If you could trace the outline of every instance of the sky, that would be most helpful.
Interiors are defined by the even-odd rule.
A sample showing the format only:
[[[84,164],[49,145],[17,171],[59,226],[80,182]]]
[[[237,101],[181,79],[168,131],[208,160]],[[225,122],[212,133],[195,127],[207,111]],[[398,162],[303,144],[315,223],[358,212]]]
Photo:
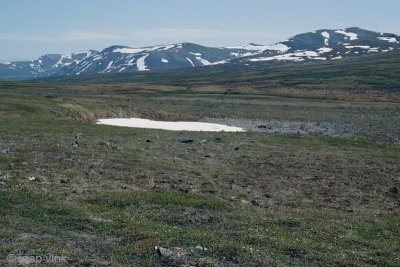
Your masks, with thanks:
[[[218,47],[250,43],[271,44],[284,40],[294,35],[319,29],[338,29],[356,26],[370,30],[400,34],[400,0],[251,0],[85,0],[0,0],[0,61],[33,59],[42,55],[52,53],[65,54],[90,49],[101,50],[112,45],[124,45],[132,47],[141,47],[162,44],[189,42]]]

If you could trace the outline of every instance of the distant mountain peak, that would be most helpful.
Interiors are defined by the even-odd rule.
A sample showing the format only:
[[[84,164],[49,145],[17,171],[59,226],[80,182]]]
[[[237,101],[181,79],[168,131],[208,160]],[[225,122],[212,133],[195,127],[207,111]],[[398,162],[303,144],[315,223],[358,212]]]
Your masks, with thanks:
[[[133,71],[140,71],[164,69],[194,67],[221,64],[232,62],[244,62],[248,63],[260,61],[299,62],[336,60],[368,54],[382,53],[400,48],[400,37],[392,33],[383,33],[365,30],[358,27],[350,27],[343,29],[321,29],[311,32],[298,34],[284,41],[269,45],[265,45],[253,43],[242,45],[214,48],[216,47],[208,47],[188,42],[174,44],[160,45],[138,48],[121,45],[114,45],[106,48],[101,51],[91,50],[81,51],[65,55],[57,54],[48,54],[30,61],[8,62],[0,65],[0,79],[30,79],[38,77],[114,72]]]

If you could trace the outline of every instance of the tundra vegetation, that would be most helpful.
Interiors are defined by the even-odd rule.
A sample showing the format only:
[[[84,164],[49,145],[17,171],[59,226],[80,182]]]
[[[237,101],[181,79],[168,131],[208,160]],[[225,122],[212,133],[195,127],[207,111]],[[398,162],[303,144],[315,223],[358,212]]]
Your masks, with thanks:
[[[104,266],[284,266],[367,265],[400,266],[400,146],[400,52],[394,51],[382,55],[366,56],[335,62],[273,66],[267,63],[221,65],[204,68],[147,72],[61,77],[25,82],[0,81],[0,265],[7,264],[6,256],[52,255],[65,256],[69,265]],[[247,128],[246,133],[181,132],[96,125],[97,118],[136,117],[161,120],[219,121]],[[191,138],[194,142],[178,142],[183,138]]]

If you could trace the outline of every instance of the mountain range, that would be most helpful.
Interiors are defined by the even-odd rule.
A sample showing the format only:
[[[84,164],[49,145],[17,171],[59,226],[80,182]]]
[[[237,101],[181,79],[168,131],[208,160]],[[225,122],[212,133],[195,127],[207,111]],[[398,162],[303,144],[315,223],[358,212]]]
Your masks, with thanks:
[[[58,54],[48,54],[30,61],[17,61],[0,64],[0,79],[17,80],[30,79],[53,76],[134,71],[142,71],[203,66],[221,64],[226,64],[232,62],[244,62],[248,64],[261,61],[276,62],[302,62],[336,60],[368,54],[382,53],[400,48],[400,36],[390,33],[383,33],[365,30],[357,27],[332,30],[324,29],[296,35],[287,40],[271,45],[252,44],[227,47],[208,47],[191,43],[183,43],[167,45],[161,45],[142,48],[133,48],[125,46],[112,46],[100,51],[93,50],[83,51],[66,55]]]

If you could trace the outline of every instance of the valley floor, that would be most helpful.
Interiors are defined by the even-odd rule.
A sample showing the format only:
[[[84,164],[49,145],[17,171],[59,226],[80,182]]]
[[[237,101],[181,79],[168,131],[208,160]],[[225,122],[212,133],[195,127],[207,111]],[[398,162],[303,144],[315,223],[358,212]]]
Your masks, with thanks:
[[[398,101],[355,94],[341,98],[325,96],[316,100],[299,92],[288,97],[269,92],[264,94],[245,90],[238,94],[211,93],[210,89],[185,91],[171,86],[155,86],[143,84],[49,85],[20,83],[0,85],[0,265],[8,265],[7,256],[15,254],[17,262],[26,259],[19,256],[65,255],[66,265],[109,266],[282,266],[370,265],[395,266],[400,265],[400,166],[400,105]],[[217,122],[247,128],[247,133],[180,132],[95,125],[96,119],[108,117],[138,117],[163,120],[187,120]],[[180,143],[177,139],[187,137],[195,140],[191,144]]]

